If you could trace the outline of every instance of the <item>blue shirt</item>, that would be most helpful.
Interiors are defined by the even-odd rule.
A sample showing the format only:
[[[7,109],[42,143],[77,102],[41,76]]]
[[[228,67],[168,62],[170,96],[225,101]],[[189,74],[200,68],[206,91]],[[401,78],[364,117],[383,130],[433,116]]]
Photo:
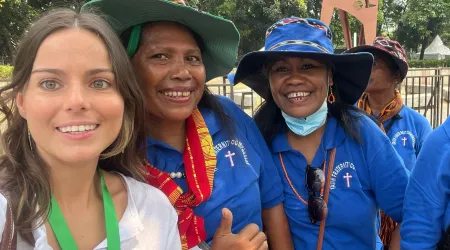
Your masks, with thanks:
[[[225,128],[221,126],[220,117],[210,109],[200,109],[213,140],[217,163],[212,193],[209,199],[193,209],[195,214],[204,218],[207,236],[206,240],[209,244],[220,223],[222,217],[221,208],[228,208],[233,214],[233,221],[232,232],[237,233],[250,223],[256,223],[262,229],[261,209],[274,207],[284,200],[283,191],[280,178],[272,159],[268,148],[254,121],[233,102],[228,98],[221,96],[216,97],[227,115],[231,116],[233,123],[229,124],[232,134]],[[165,172],[185,172],[182,153],[174,148],[160,141],[148,137],[147,144],[147,158],[152,165]],[[187,183],[184,178],[174,179],[183,190],[187,192]]]
[[[328,163],[331,149],[336,147],[336,153],[330,186],[330,191],[328,205],[328,215],[326,222],[323,249],[353,249],[357,250],[370,249],[375,249],[378,232],[376,224],[378,209],[382,209],[397,222],[402,221],[402,211],[404,193],[408,180],[408,171],[404,166],[402,160],[395,151],[387,138],[375,123],[362,114],[357,123],[360,128],[360,135],[363,143],[360,144],[349,136],[335,118],[329,116],[326,124],[326,128],[319,147],[312,163],[311,167],[321,167],[324,160]],[[289,145],[285,132],[278,133],[272,142],[272,155],[282,177],[285,197],[284,206],[289,222],[295,249],[316,249],[317,245],[320,223],[311,224],[308,213],[308,206],[301,202],[292,189],[288,182],[280,161],[279,154],[280,152],[288,175],[295,189],[304,200],[308,200],[308,194],[305,184],[305,177],[307,162],[303,155]]]
[[[385,129],[392,121],[392,125],[387,134],[387,135],[397,152],[402,158],[407,169],[412,170],[416,163],[416,159],[419,152],[425,139],[432,130],[432,129],[427,119],[422,115],[416,111],[405,105],[403,107],[399,114],[402,118],[393,121],[394,117],[383,123]]]
[[[402,108],[398,114],[401,118],[400,119],[392,118],[384,122],[383,125],[392,144],[402,159],[407,169],[411,171],[416,164],[416,160],[425,139],[432,130],[432,129],[427,119],[423,115],[403,104]],[[377,244],[377,249],[382,249],[383,244],[379,238]],[[379,229],[381,225],[380,218],[377,222],[377,226]]]
[[[418,157],[416,165],[411,174],[410,182],[406,191],[403,211],[404,215],[404,220],[401,227],[401,249],[436,249],[436,246],[445,230],[450,226],[450,121],[448,117],[444,124],[434,130],[425,141],[422,149]]]

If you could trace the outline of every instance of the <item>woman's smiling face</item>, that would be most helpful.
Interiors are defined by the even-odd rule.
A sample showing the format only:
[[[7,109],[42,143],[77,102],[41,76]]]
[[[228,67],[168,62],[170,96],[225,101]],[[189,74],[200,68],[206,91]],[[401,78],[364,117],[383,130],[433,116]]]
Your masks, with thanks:
[[[190,116],[202,97],[205,86],[206,76],[205,68],[203,64],[201,51],[191,31],[182,25],[174,22],[157,22],[146,25],[143,31],[141,44],[139,49],[132,59],[132,63],[138,75],[139,80],[144,86],[147,97],[147,108],[153,117],[158,120],[181,121],[186,119]]]
[[[309,116],[316,112],[323,104],[327,96],[329,83],[332,86],[332,77],[327,65],[319,61],[307,58],[293,57],[284,57],[278,59],[268,66],[268,72],[271,92],[274,100],[277,105],[282,111],[290,116],[298,118],[304,118]]]

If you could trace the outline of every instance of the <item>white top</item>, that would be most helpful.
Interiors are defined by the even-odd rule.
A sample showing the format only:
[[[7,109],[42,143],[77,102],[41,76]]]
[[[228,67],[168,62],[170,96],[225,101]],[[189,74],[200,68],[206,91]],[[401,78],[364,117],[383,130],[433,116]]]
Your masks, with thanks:
[[[177,214],[165,195],[159,190],[144,183],[139,182],[129,177],[122,176],[127,188],[128,202],[126,209],[119,223],[119,227],[121,250],[180,250],[181,246],[177,223]],[[52,250],[52,247],[48,245],[45,226],[43,225],[32,232],[36,241],[34,248],[27,243],[18,235],[17,249],[24,250]],[[3,232],[6,220],[6,208],[7,202],[4,196],[0,194],[0,237]],[[93,249],[99,250],[102,249],[107,249],[106,239]]]

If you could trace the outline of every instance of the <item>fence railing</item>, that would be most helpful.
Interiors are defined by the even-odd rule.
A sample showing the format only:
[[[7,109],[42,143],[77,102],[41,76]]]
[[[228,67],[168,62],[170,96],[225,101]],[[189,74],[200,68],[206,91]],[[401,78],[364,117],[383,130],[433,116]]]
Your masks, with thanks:
[[[449,104],[450,98],[449,86],[450,78],[450,68],[429,69],[425,74],[417,75],[408,75],[403,82],[400,89],[403,97],[404,103],[408,106],[416,110],[427,118],[433,128],[434,128],[442,124],[450,114],[450,108]]]
[[[402,95],[404,103],[408,106],[416,110],[427,118],[433,128],[438,126],[443,123],[450,114],[450,93],[449,89],[450,75],[450,68],[431,68],[429,69],[410,69],[408,75],[398,87]],[[228,81],[226,77],[223,77],[220,82],[217,80],[208,85],[209,89],[216,94],[224,95],[230,98],[245,111],[252,116],[255,112],[260,104],[264,100],[252,90],[241,84],[233,87]]]

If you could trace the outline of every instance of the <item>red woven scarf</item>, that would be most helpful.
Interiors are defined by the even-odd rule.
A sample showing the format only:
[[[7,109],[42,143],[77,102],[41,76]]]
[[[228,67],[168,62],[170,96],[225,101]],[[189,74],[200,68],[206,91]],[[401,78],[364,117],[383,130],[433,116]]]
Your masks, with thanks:
[[[212,192],[216,162],[216,157],[213,142],[211,136],[201,113],[196,108],[186,122],[187,133],[186,140],[186,145],[183,154],[184,165],[187,179],[188,191],[183,194],[182,190],[168,174],[148,164],[147,169],[148,173],[147,180],[149,184],[161,190],[167,196],[177,212],[178,216],[178,224],[182,245],[182,249],[186,250],[196,246],[206,238],[206,234],[204,226],[204,219],[194,214],[193,209],[209,198]]]

